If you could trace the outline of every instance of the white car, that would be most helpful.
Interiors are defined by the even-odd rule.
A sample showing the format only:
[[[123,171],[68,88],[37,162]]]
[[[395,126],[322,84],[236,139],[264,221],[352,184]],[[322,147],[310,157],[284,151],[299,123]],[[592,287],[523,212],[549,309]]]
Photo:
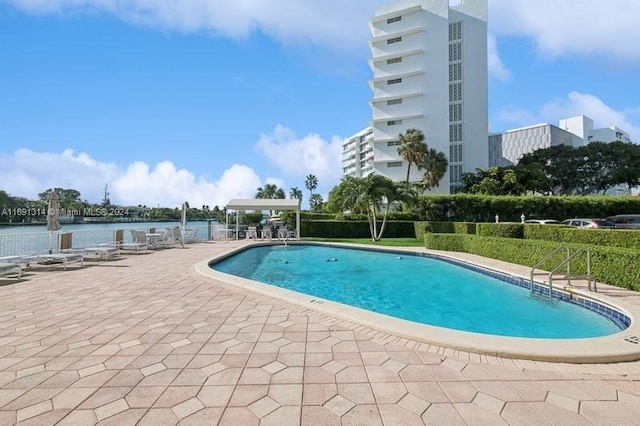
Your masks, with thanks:
[[[556,220],[552,219],[529,219],[524,221],[524,223],[529,224],[540,224],[547,225],[560,224],[560,222]]]

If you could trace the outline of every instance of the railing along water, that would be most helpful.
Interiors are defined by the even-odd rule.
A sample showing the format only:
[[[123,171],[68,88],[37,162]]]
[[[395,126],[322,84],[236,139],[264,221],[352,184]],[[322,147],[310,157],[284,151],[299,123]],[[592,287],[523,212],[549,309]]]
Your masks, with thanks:
[[[115,230],[123,230],[124,242],[133,242],[130,230],[145,230],[150,227],[163,228],[168,228],[178,225],[174,223],[155,223],[145,222],[147,223],[123,224],[116,224],[104,226],[95,225],[63,226],[59,231],[51,232],[45,231],[43,226],[36,229],[32,227],[18,229],[14,228],[5,228],[0,231],[0,257],[9,256],[17,256],[48,252],[57,252],[60,247],[60,240],[62,235],[71,234],[71,248],[81,248],[103,244],[115,243]],[[189,227],[193,229],[194,240],[206,239],[208,223],[204,222],[189,223]],[[64,241],[69,241],[67,236]]]

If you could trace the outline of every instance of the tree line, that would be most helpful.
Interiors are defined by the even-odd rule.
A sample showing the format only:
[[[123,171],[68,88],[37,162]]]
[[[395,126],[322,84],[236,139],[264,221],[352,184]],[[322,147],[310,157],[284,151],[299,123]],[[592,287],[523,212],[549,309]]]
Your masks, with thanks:
[[[603,194],[619,185],[632,188],[640,186],[640,145],[615,141],[610,143],[594,142],[578,147],[559,145],[537,150],[523,155],[516,165],[505,167],[492,167],[485,170],[479,168],[473,173],[465,173],[462,178],[463,185],[459,192],[465,193],[491,195],[518,195],[533,194],[556,195],[582,195]]]

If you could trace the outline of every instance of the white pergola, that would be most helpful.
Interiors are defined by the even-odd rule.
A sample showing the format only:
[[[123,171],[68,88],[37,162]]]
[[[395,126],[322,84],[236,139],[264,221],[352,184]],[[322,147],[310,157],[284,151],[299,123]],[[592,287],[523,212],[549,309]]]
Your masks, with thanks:
[[[226,204],[227,214],[229,210],[241,211],[256,210],[274,210],[278,211],[291,210],[296,210],[296,238],[300,240],[300,207],[301,201],[298,199],[232,199]],[[238,220],[236,220],[236,239],[238,234]],[[228,226],[228,215],[227,217],[227,228]]]

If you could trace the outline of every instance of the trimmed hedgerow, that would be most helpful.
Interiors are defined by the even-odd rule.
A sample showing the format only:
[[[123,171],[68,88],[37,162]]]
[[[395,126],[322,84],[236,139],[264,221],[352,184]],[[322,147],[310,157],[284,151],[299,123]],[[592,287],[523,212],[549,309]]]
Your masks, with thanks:
[[[586,246],[575,244],[560,244],[548,241],[491,237],[485,237],[474,235],[427,233],[425,237],[425,246],[429,249],[470,253],[511,263],[532,267],[555,248],[561,245],[565,245],[573,249],[581,248]],[[640,259],[640,251],[627,248],[588,245],[591,256],[591,274],[597,281],[638,291],[640,290],[640,268],[638,268],[638,259]],[[586,272],[586,256],[577,256],[571,264],[572,272],[580,274]],[[567,254],[560,252],[557,259],[553,258],[539,267],[544,270],[553,270]]]
[[[524,234],[523,228],[522,224],[504,223],[477,223],[477,229],[476,234],[482,236],[494,237],[515,238],[523,238]]]
[[[301,221],[301,236],[306,237],[335,238],[370,238],[371,236],[368,221],[347,221],[325,220],[316,220],[312,221]],[[382,238],[412,238],[415,236],[414,221],[387,221]],[[379,230],[381,225],[380,221],[377,225]]]
[[[524,224],[524,239],[544,240],[564,243],[585,244],[636,249],[640,249],[640,233],[638,230],[618,229],[583,229],[572,227],[541,225],[534,225]]]
[[[422,222],[415,222],[415,236],[419,239],[423,239],[425,233],[429,232],[434,233],[448,233],[471,234],[476,234],[476,223],[470,222],[453,222],[431,221],[424,221]]]

